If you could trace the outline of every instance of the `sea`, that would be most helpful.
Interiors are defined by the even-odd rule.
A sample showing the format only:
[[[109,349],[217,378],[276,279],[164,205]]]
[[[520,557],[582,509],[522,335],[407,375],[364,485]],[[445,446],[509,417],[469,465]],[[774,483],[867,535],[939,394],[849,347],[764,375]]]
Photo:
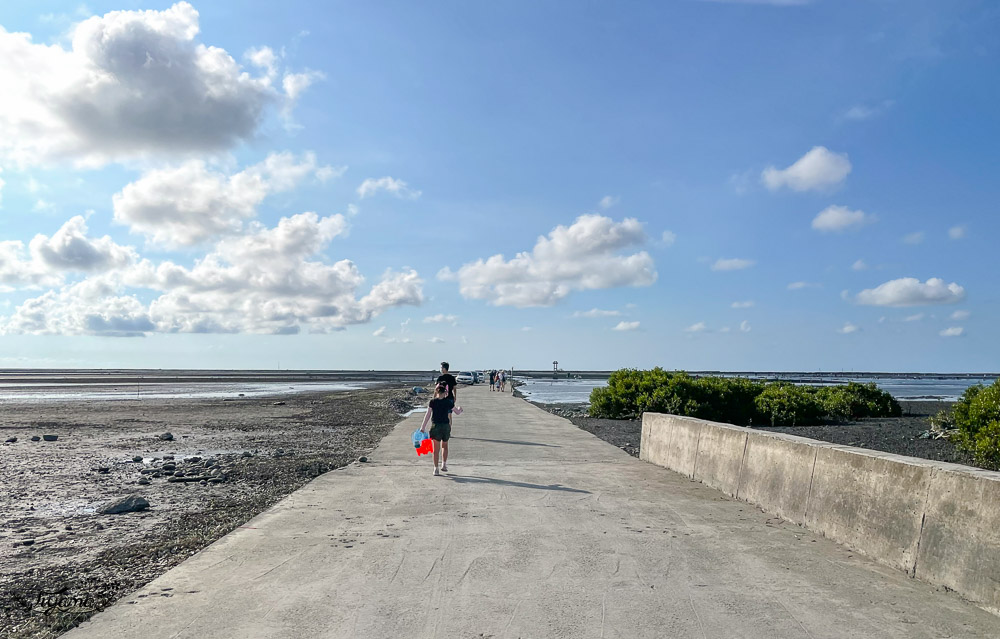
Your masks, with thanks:
[[[51,401],[132,401],[174,399],[233,399],[284,395],[307,392],[340,392],[374,387],[386,384],[429,387],[437,375],[437,371],[280,371],[130,370],[68,370],[0,369],[0,404]],[[692,374],[748,377],[761,380],[777,379],[799,384],[824,385],[855,381],[864,383],[873,382],[900,400],[931,400],[954,401],[972,384],[992,384],[998,378],[997,374],[858,373],[850,374],[740,372],[734,373],[712,371]],[[588,403],[592,389],[606,386],[609,372],[580,371],[576,372],[514,371],[514,378],[518,383],[517,390],[530,401],[549,404]]]

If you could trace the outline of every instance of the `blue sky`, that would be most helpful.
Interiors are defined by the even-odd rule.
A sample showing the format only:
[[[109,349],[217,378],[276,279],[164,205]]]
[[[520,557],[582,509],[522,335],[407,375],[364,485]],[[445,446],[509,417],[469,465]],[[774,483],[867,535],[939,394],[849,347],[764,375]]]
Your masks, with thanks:
[[[991,329],[1000,311],[993,253],[998,207],[1000,7],[987,1],[862,0],[617,2],[234,2],[230,3],[42,2],[0,7],[0,85],[10,88],[0,115],[0,367],[427,368],[446,358],[457,366],[604,369],[627,366],[735,370],[991,371],[1000,368],[1000,343]]]

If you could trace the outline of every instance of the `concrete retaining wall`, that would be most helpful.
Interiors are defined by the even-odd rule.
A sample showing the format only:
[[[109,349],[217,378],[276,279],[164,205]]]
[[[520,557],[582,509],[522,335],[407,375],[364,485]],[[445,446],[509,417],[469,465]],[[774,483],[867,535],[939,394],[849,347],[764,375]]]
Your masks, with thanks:
[[[640,458],[680,473],[839,542],[883,564],[908,572],[912,576],[954,590],[1000,615],[1000,473],[833,444],[790,435],[760,431],[685,417],[648,413],[643,416]]]

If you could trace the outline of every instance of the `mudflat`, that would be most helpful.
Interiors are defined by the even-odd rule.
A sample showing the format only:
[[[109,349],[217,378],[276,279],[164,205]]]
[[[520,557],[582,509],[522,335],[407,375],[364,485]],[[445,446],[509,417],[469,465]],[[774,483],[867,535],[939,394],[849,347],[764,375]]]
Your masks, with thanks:
[[[417,401],[409,390],[397,387],[328,393],[310,393],[261,398],[29,402],[0,404],[0,473],[4,488],[0,495],[0,628],[4,637],[46,637],[71,627],[174,566],[324,472],[348,464],[371,450]],[[146,510],[124,514],[98,514],[99,509],[112,500],[129,495],[140,495],[150,503]]]

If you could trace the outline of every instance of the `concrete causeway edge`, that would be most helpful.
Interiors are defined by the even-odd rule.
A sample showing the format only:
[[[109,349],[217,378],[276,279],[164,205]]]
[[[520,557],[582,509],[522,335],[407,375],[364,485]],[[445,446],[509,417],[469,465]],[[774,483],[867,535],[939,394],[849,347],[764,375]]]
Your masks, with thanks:
[[[996,615],[1000,615],[1000,473],[960,465],[914,458],[675,415],[644,413],[639,459],[674,471],[836,541],[884,565],[906,572],[912,577],[952,590]]]

